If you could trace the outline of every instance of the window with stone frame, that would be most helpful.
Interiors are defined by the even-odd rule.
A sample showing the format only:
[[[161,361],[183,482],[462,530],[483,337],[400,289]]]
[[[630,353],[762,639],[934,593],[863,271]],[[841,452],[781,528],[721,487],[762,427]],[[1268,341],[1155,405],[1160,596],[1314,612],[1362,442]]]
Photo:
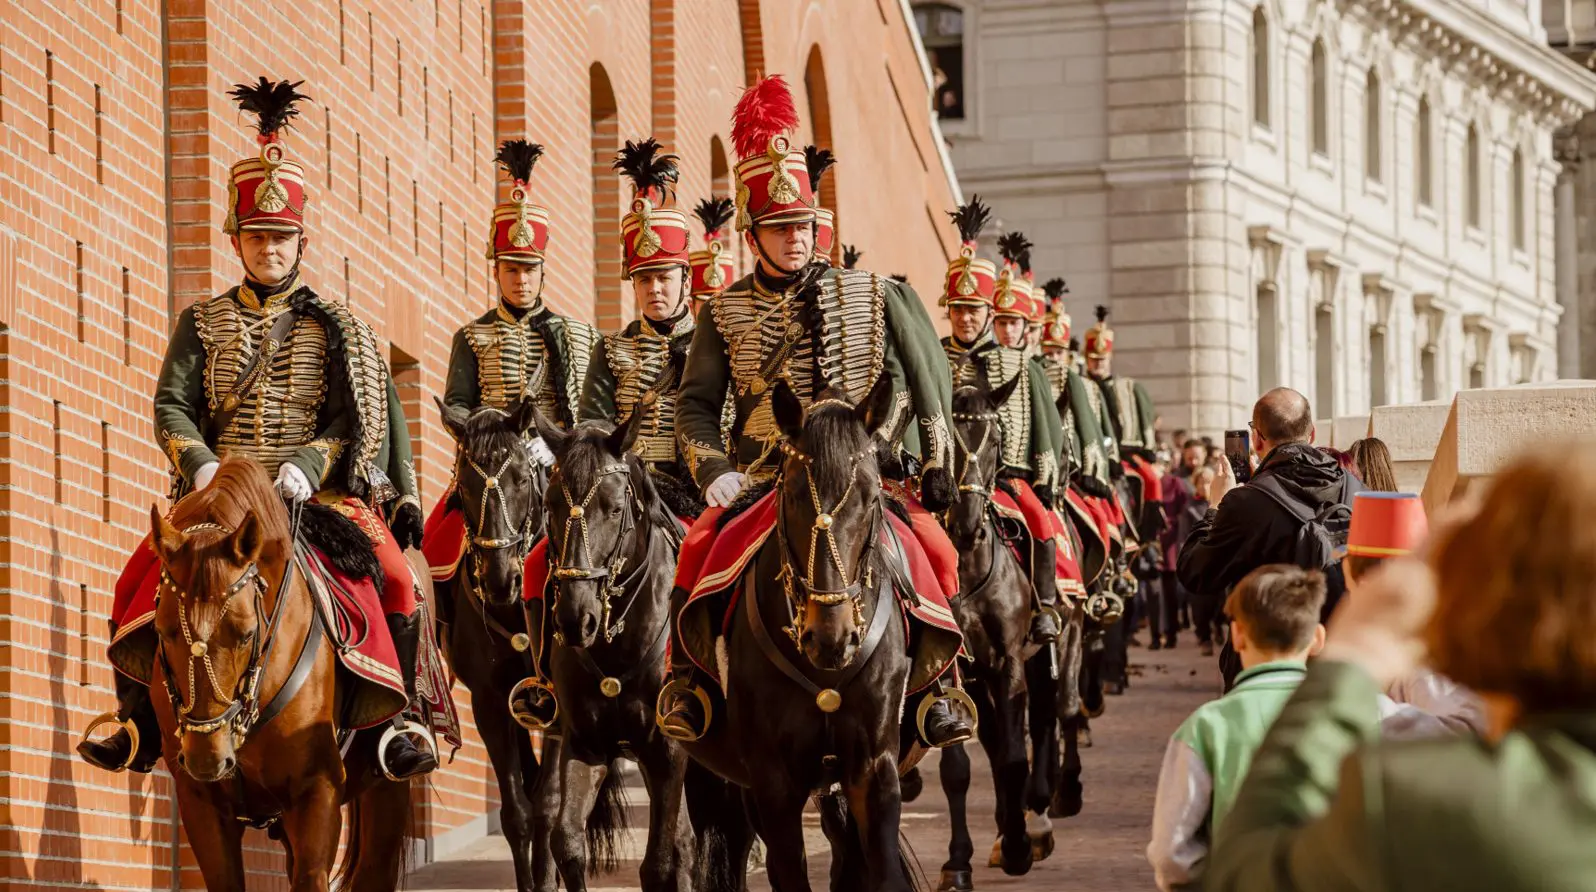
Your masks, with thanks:
[[[1433,137],[1431,107],[1427,97],[1421,96],[1419,100],[1415,123],[1415,171],[1417,200],[1420,206],[1427,208],[1433,208],[1433,167],[1432,163]]]
[[[1270,91],[1271,74],[1270,53],[1270,26],[1265,10],[1261,4],[1253,12],[1250,38],[1252,110],[1254,124],[1268,130],[1271,126]]]
[[[1382,105],[1381,80],[1377,71],[1371,67],[1367,73],[1365,89],[1364,162],[1364,174],[1367,181],[1378,184],[1383,182],[1382,163],[1383,159],[1382,144],[1383,135],[1382,126]]]
[[[1323,39],[1319,38],[1313,42],[1310,58],[1310,93],[1309,97],[1311,145],[1314,153],[1321,156],[1330,157],[1329,75],[1327,54]]]
[[[967,116],[964,47],[965,12],[960,7],[949,3],[916,3],[913,8],[914,19],[931,66],[933,77],[933,107],[939,118],[947,120],[964,120]]]
[[[1480,140],[1477,125],[1470,124],[1467,131],[1465,147],[1465,200],[1466,222],[1471,228],[1480,229],[1482,221],[1482,190],[1483,184]]]
[[[1510,190],[1511,210],[1512,242],[1515,250],[1524,251],[1527,245],[1526,172],[1522,149],[1515,149],[1512,158]]]

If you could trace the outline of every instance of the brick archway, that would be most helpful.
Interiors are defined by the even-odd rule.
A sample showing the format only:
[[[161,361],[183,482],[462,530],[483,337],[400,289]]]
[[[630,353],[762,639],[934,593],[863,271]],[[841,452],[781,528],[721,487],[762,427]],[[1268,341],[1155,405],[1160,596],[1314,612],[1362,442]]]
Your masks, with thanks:
[[[590,135],[595,306],[593,319],[600,331],[609,332],[620,328],[628,316],[622,297],[620,252],[615,249],[620,217],[620,188],[612,164],[619,147],[618,107],[609,76],[601,64],[594,62],[590,68]]]
[[[803,79],[805,95],[808,106],[808,120],[812,143],[821,148],[834,150],[828,88],[823,60],[820,48],[818,44],[812,46],[806,61]],[[838,211],[840,163],[826,175],[820,198],[821,206]],[[844,222],[839,214],[835,224],[835,234],[834,247],[842,244],[841,233]]]

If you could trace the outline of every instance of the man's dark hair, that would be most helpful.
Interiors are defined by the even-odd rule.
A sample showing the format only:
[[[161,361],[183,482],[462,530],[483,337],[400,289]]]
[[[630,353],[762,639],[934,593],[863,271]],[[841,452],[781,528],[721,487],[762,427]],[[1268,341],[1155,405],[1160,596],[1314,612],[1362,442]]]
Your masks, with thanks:
[[[1202,439],[1191,438],[1184,441],[1181,448],[1183,449],[1200,448],[1208,448]]]
[[[1228,597],[1224,609],[1254,644],[1271,653],[1289,653],[1302,650],[1312,642],[1326,594],[1326,582],[1323,574],[1316,570],[1305,570],[1290,564],[1269,564],[1255,570],[1242,579]]]
[[[1253,426],[1259,435],[1273,445],[1306,443],[1310,440],[1313,429],[1313,417],[1311,407],[1306,397],[1293,389],[1281,387],[1267,392],[1255,404],[1253,412]]]

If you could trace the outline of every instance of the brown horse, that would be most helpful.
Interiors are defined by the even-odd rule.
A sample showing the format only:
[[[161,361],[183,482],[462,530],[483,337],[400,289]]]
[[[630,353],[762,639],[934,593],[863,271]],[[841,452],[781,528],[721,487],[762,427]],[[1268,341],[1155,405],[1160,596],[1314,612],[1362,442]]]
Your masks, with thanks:
[[[153,544],[163,567],[154,623],[159,639],[152,699],[162,731],[163,754],[174,779],[180,816],[208,890],[243,890],[246,879],[240,842],[246,825],[273,822],[287,854],[292,890],[327,890],[341,834],[341,805],[350,804],[350,842],[339,871],[344,887],[360,892],[397,889],[403,871],[411,803],[410,782],[386,780],[374,764],[377,748],[357,739],[343,758],[336,714],[344,681],[297,555],[288,513],[263,466],[251,459],[232,458],[222,464],[210,486],[179,501],[169,520],[152,508]]]

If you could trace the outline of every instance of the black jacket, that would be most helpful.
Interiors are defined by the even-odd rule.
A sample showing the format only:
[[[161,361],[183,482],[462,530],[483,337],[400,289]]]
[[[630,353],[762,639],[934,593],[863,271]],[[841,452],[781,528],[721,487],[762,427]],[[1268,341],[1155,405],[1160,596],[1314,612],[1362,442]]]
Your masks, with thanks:
[[[1231,490],[1218,508],[1210,508],[1202,520],[1195,524],[1179,555],[1177,574],[1182,585],[1192,592],[1225,593],[1251,571],[1269,563],[1294,563],[1297,535],[1303,524],[1273,499],[1249,484]],[[1323,506],[1362,490],[1360,482],[1342,470],[1335,459],[1310,445],[1294,444],[1277,448],[1267,456],[1254,477],[1276,475],[1285,490],[1316,511]]]

